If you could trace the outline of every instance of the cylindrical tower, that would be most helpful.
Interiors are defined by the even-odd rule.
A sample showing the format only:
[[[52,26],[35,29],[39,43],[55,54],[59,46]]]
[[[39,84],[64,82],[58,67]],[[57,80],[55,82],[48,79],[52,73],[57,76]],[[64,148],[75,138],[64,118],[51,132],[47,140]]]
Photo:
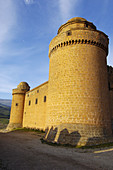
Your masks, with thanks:
[[[16,89],[13,89],[12,94],[13,95],[11,109],[10,117],[10,121],[8,126],[7,129],[11,129],[18,128],[22,127],[23,117],[24,106],[25,94],[30,88],[28,84],[25,82],[21,82],[17,87]]]
[[[51,41],[49,48],[49,56],[50,60],[49,77],[48,97],[47,114],[46,125],[49,129],[49,130],[45,138],[51,141],[62,143],[79,144],[85,144],[89,145],[90,144],[99,143],[100,138],[111,137],[111,122],[109,108],[109,97],[107,73],[107,66],[106,59],[108,52],[108,42],[109,44],[108,36],[102,32],[97,30],[93,23],[89,22],[83,18],[77,17],[71,19],[66,23],[61,26],[58,31],[58,35]]]

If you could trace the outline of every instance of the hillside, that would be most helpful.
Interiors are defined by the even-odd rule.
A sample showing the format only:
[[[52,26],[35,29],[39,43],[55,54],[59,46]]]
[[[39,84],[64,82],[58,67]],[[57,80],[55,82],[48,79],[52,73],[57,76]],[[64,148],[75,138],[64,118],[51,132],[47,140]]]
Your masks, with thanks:
[[[11,100],[0,99],[0,129],[3,128],[5,128],[7,125],[9,121],[10,115],[11,104]]]
[[[0,104],[7,106],[11,106],[11,100],[9,99],[0,99]]]
[[[8,106],[5,106],[1,104],[0,105],[0,118],[9,118],[10,113],[10,109],[12,109]]]

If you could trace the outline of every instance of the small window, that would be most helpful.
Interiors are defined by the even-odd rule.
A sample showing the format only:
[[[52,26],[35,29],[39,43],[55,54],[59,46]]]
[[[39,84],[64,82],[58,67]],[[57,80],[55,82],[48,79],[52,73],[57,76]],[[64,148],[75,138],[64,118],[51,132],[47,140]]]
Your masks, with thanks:
[[[16,103],[16,106],[18,106],[18,103]]]
[[[86,24],[86,28],[88,28],[88,24]]]
[[[29,99],[29,105],[31,105],[31,101]]]
[[[29,94],[27,94],[27,97],[29,97]]]
[[[39,103],[38,102],[38,99],[36,97],[35,104]]]
[[[67,36],[70,36],[72,34],[70,30],[68,31],[67,32]]]
[[[46,96],[44,96],[44,102],[46,102]]]
[[[37,90],[37,93],[39,93],[39,90]]]
[[[110,82],[108,82],[108,89],[111,90],[110,86]]]

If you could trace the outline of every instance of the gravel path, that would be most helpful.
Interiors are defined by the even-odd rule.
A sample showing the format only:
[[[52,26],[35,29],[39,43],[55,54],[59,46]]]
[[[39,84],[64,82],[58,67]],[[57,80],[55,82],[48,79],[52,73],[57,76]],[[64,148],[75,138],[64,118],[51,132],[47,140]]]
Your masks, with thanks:
[[[91,170],[89,169],[96,170],[113,170],[113,151],[104,152],[95,154],[93,149],[87,149],[85,150],[81,149],[69,148],[65,147],[51,146],[46,144],[42,144],[40,140],[42,134],[41,134],[34,132],[28,132],[14,131],[16,132],[4,133],[0,133],[0,169],[11,170]]]

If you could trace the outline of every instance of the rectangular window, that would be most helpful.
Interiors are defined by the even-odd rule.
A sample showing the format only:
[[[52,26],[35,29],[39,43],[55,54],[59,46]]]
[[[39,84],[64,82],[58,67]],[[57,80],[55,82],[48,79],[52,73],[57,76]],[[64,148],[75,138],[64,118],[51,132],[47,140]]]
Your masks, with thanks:
[[[86,22],[86,28],[88,28],[88,24]]]
[[[18,103],[16,103],[16,106],[18,106]]]
[[[35,104],[39,103],[38,102],[38,99],[36,97]]]
[[[46,102],[46,96],[44,96],[44,102]]]
[[[37,93],[39,93],[39,90],[37,90]]]
[[[29,105],[31,105],[31,101],[29,99]]]

